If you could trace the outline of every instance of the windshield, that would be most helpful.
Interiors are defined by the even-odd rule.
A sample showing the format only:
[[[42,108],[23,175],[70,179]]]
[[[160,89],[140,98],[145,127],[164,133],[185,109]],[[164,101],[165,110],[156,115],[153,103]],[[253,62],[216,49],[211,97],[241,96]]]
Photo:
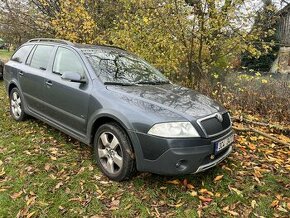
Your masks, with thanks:
[[[132,54],[130,54],[124,51],[115,50],[97,49],[82,49],[83,52],[88,59],[91,63],[97,74],[105,84],[154,84],[169,83],[169,80],[161,73],[155,68],[143,60]]]

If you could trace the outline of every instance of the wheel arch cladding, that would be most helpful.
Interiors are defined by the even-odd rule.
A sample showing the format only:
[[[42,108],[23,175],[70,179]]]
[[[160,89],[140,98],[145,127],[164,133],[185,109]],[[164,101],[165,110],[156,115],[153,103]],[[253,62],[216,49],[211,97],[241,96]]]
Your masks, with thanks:
[[[17,88],[18,89],[17,85],[15,83],[11,83],[10,85],[9,83],[8,89],[8,93],[10,96],[10,93],[13,88]]]
[[[94,142],[94,138],[95,134],[101,125],[108,123],[114,123],[117,125],[124,131],[128,138],[131,144],[132,152],[131,152],[126,151],[130,154],[131,158],[135,159],[135,149],[131,138],[129,132],[128,132],[126,127],[121,121],[116,119],[112,117],[106,116],[102,116],[98,118],[94,121],[94,122],[91,128],[90,135],[90,144],[93,144]]]

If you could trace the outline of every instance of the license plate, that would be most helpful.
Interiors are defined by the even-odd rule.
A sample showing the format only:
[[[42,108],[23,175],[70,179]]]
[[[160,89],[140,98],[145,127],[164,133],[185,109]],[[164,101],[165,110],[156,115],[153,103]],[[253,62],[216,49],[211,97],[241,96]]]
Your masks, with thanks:
[[[228,137],[218,142],[215,142],[215,153],[217,153],[227,147],[232,143],[234,142],[234,136],[233,134]]]

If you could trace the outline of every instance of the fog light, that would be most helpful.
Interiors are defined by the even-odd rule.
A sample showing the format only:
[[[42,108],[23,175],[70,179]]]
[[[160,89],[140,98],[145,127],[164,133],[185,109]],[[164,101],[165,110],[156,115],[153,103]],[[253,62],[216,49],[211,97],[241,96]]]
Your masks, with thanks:
[[[212,161],[215,157],[216,156],[212,154],[210,157],[210,158]]]
[[[176,164],[176,168],[181,171],[185,170],[187,167],[187,161],[185,160],[179,160]]]

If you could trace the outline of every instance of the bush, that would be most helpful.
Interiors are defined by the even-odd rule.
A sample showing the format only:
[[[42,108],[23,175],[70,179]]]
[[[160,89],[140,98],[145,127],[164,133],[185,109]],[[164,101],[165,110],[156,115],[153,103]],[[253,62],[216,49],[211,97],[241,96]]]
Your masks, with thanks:
[[[241,111],[242,113],[255,114],[263,117],[267,120],[282,122],[282,123],[289,124],[290,118],[290,77],[286,75],[282,76],[263,76],[258,73],[254,75],[250,75],[242,73],[229,73],[223,82],[219,82],[211,83],[207,81],[203,81],[199,86],[198,90],[202,93],[210,96],[222,104],[228,109],[235,111]],[[192,89],[193,87],[183,83]]]

